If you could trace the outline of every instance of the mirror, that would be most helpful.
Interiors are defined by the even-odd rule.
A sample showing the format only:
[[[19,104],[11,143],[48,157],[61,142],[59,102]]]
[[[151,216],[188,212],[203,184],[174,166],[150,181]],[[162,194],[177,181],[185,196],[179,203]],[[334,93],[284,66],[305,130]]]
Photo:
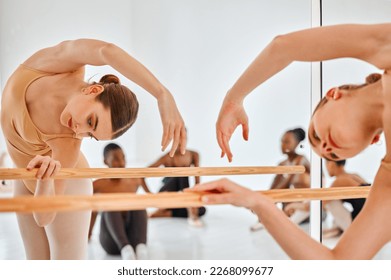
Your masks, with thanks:
[[[330,1],[323,1],[322,11],[323,25],[329,25],[347,23],[364,23],[362,24],[389,22],[391,10],[391,1],[383,0],[369,1],[341,0],[343,1],[332,0]],[[329,61],[323,63],[323,92],[326,93],[330,88],[341,85],[348,84],[360,84],[364,83],[367,76],[372,73],[380,73],[380,71],[371,65],[352,59],[343,59],[339,60]],[[358,186],[361,181],[365,182],[372,183],[382,158],[385,154],[385,142],[383,138],[378,144],[374,144],[359,155],[346,161],[345,170],[348,174],[357,174],[348,176],[354,176]],[[357,200],[353,201],[347,200],[341,205],[339,201],[334,201],[331,205],[325,206],[329,213],[335,211],[334,217],[329,214],[327,219],[323,224],[324,235],[323,236],[323,243],[331,247],[335,245],[340,235],[341,229],[351,222],[354,208],[359,209],[361,203]],[[330,186],[338,175],[340,171],[336,171],[335,165],[330,164],[332,178],[326,168],[327,164],[325,161],[323,170],[326,180],[326,187]],[[377,254],[376,259],[390,259],[391,253],[391,247],[387,245]],[[356,175],[360,175],[360,179],[357,179]]]

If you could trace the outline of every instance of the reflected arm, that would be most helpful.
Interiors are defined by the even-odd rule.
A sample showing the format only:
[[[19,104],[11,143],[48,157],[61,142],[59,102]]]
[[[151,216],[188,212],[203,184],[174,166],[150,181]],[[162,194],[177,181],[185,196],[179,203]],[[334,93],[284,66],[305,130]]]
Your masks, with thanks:
[[[321,61],[345,57],[356,58],[370,63],[381,69],[388,69],[391,65],[391,24],[364,25],[352,24],[321,27],[303,30],[276,37],[256,58],[232,87],[226,97],[226,101],[240,102],[253,90],[258,86],[279,72],[291,63],[295,61]]]

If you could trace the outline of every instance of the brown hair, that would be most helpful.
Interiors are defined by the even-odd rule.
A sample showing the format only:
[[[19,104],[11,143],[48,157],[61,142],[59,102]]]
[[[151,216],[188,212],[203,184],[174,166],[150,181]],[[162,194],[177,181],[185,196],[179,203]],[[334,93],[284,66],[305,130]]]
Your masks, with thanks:
[[[378,81],[382,78],[382,75],[378,73],[373,73],[369,75],[368,75],[365,80],[365,83],[359,85],[351,84],[347,84],[339,86],[338,89],[351,90],[353,90],[361,88],[374,83]],[[314,110],[312,115],[314,115],[316,111],[326,103],[327,103],[327,99],[326,96],[322,98]]]
[[[121,85],[119,78],[111,74],[109,74],[102,77],[98,83],[104,87],[104,91],[95,98],[103,104],[104,108],[110,108],[111,113],[111,117],[112,131],[113,132],[112,139],[114,139],[120,136],[128,130],[133,124],[136,120],[139,106],[139,104],[135,95],[132,91],[125,86]]]

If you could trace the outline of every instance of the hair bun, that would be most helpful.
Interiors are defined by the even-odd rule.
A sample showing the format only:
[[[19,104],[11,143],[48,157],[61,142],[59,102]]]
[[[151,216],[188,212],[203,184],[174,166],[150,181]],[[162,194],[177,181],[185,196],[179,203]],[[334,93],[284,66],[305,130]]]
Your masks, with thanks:
[[[304,135],[306,135],[305,131],[301,128],[294,128],[296,129],[291,130],[295,135],[299,142],[300,142],[304,140],[306,136]]]
[[[104,75],[100,80],[100,83],[107,84],[113,83],[116,84],[120,84],[120,81],[118,77],[112,74],[106,74],[108,75]]]
[[[366,77],[366,84],[371,84],[376,82],[382,78],[382,75],[378,73],[373,73]]]

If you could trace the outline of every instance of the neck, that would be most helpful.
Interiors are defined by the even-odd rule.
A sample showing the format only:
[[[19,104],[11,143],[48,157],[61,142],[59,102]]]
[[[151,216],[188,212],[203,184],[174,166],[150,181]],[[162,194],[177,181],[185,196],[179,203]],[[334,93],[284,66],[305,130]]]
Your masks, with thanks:
[[[297,153],[295,152],[289,152],[288,154],[287,152],[288,159],[289,161],[293,161],[297,156]]]
[[[370,130],[376,133],[379,133],[383,131],[383,113],[385,101],[385,97],[383,91],[382,84],[380,81],[373,84],[364,87],[357,90],[357,95],[359,104],[358,105],[361,109],[364,114],[365,112],[364,120],[366,120]]]
[[[335,175],[333,176],[337,177],[342,175],[347,174],[344,168],[337,168],[336,172],[335,170]]]

